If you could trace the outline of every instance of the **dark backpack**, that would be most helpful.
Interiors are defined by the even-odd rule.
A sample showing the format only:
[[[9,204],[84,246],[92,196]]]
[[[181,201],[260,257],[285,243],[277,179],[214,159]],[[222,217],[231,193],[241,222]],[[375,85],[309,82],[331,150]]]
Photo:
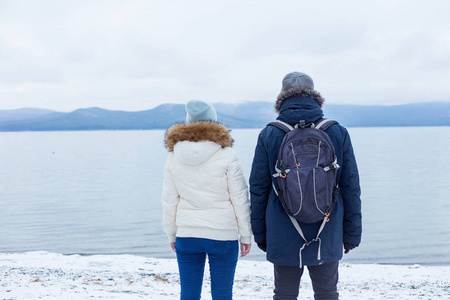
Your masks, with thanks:
[[[294,127],[279,120],[268,124],[283,130],[286,134],[282,142],[275,167],[276,173],[272,175],[278,180],[278,189],[274,189],[285,210],[305,243],[300,250],[300,267],[301,265],[301,250],[313,242],[319,241],[319,247],[318,260],[320,260],[320,240],[319,236],[328,220],[331,212],[335,206],[338,189],[336,185],[336,171],[339,167],[335,153],[334,147],[329,137],[324,131],[337,122],[329,119],[321,119],[314,123],[308,124],[302,121]],[[297,221],[304,223],[314,223],[322,221],[321,225],[315,239],[307,241]]]

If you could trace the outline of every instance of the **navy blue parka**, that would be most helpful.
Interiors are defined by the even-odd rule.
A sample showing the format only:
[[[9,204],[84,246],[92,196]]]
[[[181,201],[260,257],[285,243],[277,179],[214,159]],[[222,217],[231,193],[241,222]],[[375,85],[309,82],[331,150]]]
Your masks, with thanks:
[[[272,181],[277,185],[276,179],[271,175],[276,173],[274,168],[282,141],[285,134],[282,130],[273,126],[266,126],[259,135],[254,157],[250,178],[251,208],[251,223],[256,243],[267,243],[267,259],[276,265],[289,266],[298,266],[300,262],[299,257],[299,250],[303,244],[303,240],[298,233],[283,208],[272,187]],[[302,251],[302,265],[316,265],[341,260],[343,253],[343,243],[360,244],[362,231],[360,190],[358,170],[349,134],[345,128],[338,124],[334,124],[325,131],[329,136],[334,146],[338,162],[341,167],[337,173],[336,179],[340,189],[336,205],[330,216],[329,221],[320,235],[322,241],[321,250],[321,260],[317,261],[318,242],[312,243]],[[293,125],[297,124],[300,120],[304,120],[308,123],[314,122],[323,117],[323,112],[316,100],[306,96],[294,96],[284,100],[277,119]],[[311,240],[315,238],[321,222],[310,224],[299,223],[307,239]]]

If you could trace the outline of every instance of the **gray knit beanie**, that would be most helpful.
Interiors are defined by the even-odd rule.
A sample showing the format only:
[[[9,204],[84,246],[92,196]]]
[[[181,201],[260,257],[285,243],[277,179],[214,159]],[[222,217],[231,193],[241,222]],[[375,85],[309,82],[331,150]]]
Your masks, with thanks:
[[[289,73],[283,78],[282,83],[282,87],[281,91],[283,91],[296,87],[304,87],[312,89],[314,89],[314,85],[313,81],[311,77],[304,73],[298,72],[293,72]]]
[[[186,124],[188,124],[200,121],[210,121],[217,122],[217,114],[215,109],[213,105],[205,101],[201,100],[190,100],[186,105]]]

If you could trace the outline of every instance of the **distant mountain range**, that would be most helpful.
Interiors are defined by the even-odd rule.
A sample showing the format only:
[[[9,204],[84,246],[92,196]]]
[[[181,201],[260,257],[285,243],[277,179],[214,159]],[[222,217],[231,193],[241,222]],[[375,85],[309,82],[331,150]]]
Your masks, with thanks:
[[[184,122],[185,118],[184,104],[164,104],[150,110],[134,112],[108,110],[96,107],[81,109],[66,113],[43,109],[27,108],[12,110],[0,110],[0,131],[62,131],[85,130],[129,130],[166,129],[171,125],[178,122]],[[324,112],[326,117],[338,120],[340,124],[350,127],[412,126],[450,126],[450,102],[424,103],[389,106],[332,105],[325,103]],[[219,122],[224,124],[230,128],[262,128],[269,122],[275,119],[276,115],[271,102],[247,102],[238,104],[215,103]]]

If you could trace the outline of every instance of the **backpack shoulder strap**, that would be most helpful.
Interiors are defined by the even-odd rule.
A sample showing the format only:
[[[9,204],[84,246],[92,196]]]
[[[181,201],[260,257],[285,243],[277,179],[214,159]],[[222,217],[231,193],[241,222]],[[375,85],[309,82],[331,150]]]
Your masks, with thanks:
[[[330,126],[334,124],[338,124],[338,122],[334,120],[330,119],[325,119],[323,118],[315,122],[315,128],[320,129],[324,131],[330,127]]]
[[[279,120],[275,120],[277,121],[271,122],[268,125],[276,127],[282,130],[286,133],[290,132],[290,131],[294,130],[294,127],[287,123]]]

